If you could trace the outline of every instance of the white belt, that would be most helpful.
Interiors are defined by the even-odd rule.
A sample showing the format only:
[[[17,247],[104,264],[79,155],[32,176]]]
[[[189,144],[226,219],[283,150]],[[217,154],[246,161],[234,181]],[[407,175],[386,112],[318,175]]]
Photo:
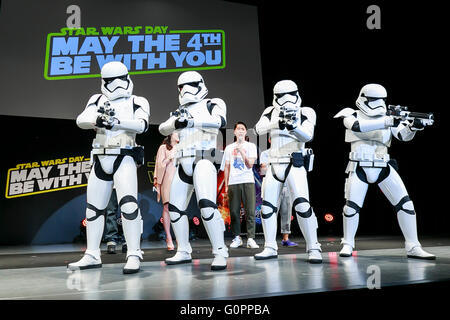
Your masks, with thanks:
[[[358,162],[359,166],[364,167],[387,167],[387,162],[376,162],[364,161],[360,161]]]
[[[92,154],[109,155],[117,155],[121,153],[121,148],[95,148],[93,149],[92,150]]]
[[[386,167],[388,162],[390,161],[390,157],[389,154],[366,153],[350,152],[349,157],[351,161],[358,162],[358,165],[362,167]]]
[[[277,158],[269,158],[269,164],[274,163],[289,163],[291,162],[291,158],[289,157],[281,157]]]
[[[288,156],[278,157],[270,157],[269,155],[269,163],[290,163],[291,161],[291,155],[286,155]],[[313,152],[311,148],[305,148],[300,150],[297,152],[301,152],[303,156],[305,156],[309,154],[312,154]]]
[[[386,163],[390,161],[390,157],[389,154],[370,153],[366,153],[350,152],[349,155],[349,159],[353,161],[366,162],[382,162]]]

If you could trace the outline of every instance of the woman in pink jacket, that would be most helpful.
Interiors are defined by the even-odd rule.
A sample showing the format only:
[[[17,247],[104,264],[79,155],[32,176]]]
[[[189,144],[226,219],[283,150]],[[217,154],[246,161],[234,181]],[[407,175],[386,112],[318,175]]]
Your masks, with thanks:
[[[176,168],[174,162],[176,151],[175,145],[179,142],[178,134],[175,132],[165,138],[158,150],[155,163],[154,181],[154,185],[157,191],[157,201],[159,202],[162,197],[163,209],[162,217],[163,219],[163,224],[166,235],[166,241],[168,250],[170,251],[174,250],[174,243],[173,245],[170,229],[170,219],[168,207],[171,184]]]

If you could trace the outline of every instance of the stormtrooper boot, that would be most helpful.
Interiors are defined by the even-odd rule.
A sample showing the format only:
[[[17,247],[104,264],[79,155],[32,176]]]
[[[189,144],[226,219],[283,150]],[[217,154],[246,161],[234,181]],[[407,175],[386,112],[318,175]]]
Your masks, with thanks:
[[[138,256],[130,255],[127,260],[127,262],[123,269],[123,274],[130,274],[137,273],[140,269],[140,259]]]
[[[410,258],[419,259],[432,260],[436,259],[436,256],[427,252],[423,250],[418,240],[417,232],[416,219],[416,215],[407,213],[402,210],[398,210],[397,217],[400,227],[405,238],[405,248],[407,252],[407,257]]]
[[[307,218],[303,218],[297,213],[298,223],[306,242],[306,248],[308,255],[308,263],[322,263],[321,246],[317,238],[317,219],[313,211],[311,216]]]
[[[264,233],[265,241],[264,250],[259,253],[254,255],[255,260],[264,260],[277,258],[278,256],[277,252],[278,246],[276,242],[277,222],[277,217],[276,212],[270,209],[266,213],[266,208],[264,205],[263,210],[264,210],[263,214],[267,214],[267,218],[261,218]]]
[[[343,244],[343,246],[339,254],[339,256],[344,257],[348,257],[352,256],[352,253],[353,249],[351,245],[347,244]]]
[[[212,246],[214,257],[211,266],[211,270],[215,271],[220,270],[226,269],[227,265],[228,249],[224,241],[224,237],[225,225],[220,213],[217,209],[207,208],[202,208],[201,210],[202,218],[204,225],[206,231],[210,240]],[[207,220],[203,217],[208,216]]]
[[[254,255],[254,258],[257,260],[262,260],[273,259],[278,257],[277,252],[277,250],[269,247],[265,247],[263,251],[260,253]]]
[[[189,241],[189,225],[188,220],[186,215],[179,216],[180,215],[176,213],[171,213],[171,218],[171,219],[177,221],[171,223],[175,236],[177,240],[177,252],[173,257],[165,259],[165,264],[170,265],[188,263],[192,262],[191,254],[192,250]],[[172,215],[179,215],[174,218]]]
[[[131,220],[124,218],[122,213],[122,225],[125,238],[127,245],[127,262],[123,269],[123,274],[128,274],[137,273],[140,269],[140,259],[143,259],[142,255],[142,251],[140,249],[140,242],[142,227],[142,221],[139,212],[139,215],[135,219]]]
[[[102,264],[100,256],[100,244],[104,226],[104,216],[100,216],[93,220],[87,220],[86,233],[87,231],[87,249],[83,257],[79,261],[72,263],[68,264],[67,268],[70,270],[82,270],[102,267]]]
[[[179,264],[188,263],[192,262],[191,254],[187,252],[183,251],[177,251],[175,255],[173,257],[165,259],[165,263],[168,265],[172,265]]]
[[[410,258],[418,259],[431,260],[435,260],[436,258],[436,256],[432,254],[427,252],[420,246],[417,246],[411,249],[412,250],[407,251],[407,257]]]
[[[322,258],[321,253],[319,249],[312,249],[308,251],[308,261],[309,263],[318,264],[322,263]]]
[[[211,266],[211,270],[215,271],[220,270],[226,269],[227,264],[227,260],[226,259],[228,255],[226,254],[225,256],[225,252],[220,252],[216,254],[214,254],[215,257],[212,262]]]
[[[341,238],[341,243],[343,246],[339,254],[342,257],[348,257],[352,256],[352,252],[355,245],[355,240],[354,240],[359,223],[359,214],[357,213],[351,216],[346,216],[344,212],[343,217],[343,225],[344,235],[342,239]]]
[[[96,268],[100,268],[102,267],[102,263],[100,257],[98,257],[98,259],[93,256],[89,254],[84,254],[84,256],[78,261],[67,265],[67,268],[72,271],[90,269]]]

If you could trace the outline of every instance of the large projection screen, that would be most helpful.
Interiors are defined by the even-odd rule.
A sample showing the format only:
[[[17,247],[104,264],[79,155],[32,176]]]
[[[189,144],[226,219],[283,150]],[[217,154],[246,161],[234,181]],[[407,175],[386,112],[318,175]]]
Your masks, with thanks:
[[[64,119],[74,119],[82,111],[90,95],[100,92],[99,68],[108,60],[119,60],[128,65],[134,84],[134,94],[144,96],[149,100],[151,108],[151,124],[162,123],[178,105],[176,81],[180,73],[185,70],[198,70],[203,76],[209,91],[209,97],[220,97],[226,102],[228,111],[228,128],[238,121],[246,121],[251,127],[257,121],[255,111],[264,108],[257,14],[257,9],[253,6],[212,0],[190,0],[113,1],[97,0],[55,1],[5,0],[1,2],[0,22],[1,56],[0,60],[2,100],[0,114],[7,115]],[[78,22],[82,29],[67,29]]]

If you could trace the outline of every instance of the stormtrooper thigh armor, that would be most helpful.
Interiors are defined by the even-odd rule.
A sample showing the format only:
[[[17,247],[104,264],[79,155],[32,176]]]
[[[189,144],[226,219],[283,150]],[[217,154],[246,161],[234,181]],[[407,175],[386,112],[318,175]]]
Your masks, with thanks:
[[[96,263],[89,264],[85,266],[83,263],[78,264],[70,264],[68,268],[75,267],[79,269],[84,269],[101,266],[100,251],[100,245],[104,227],[104,215],[111,195],[113,184],[115,186],[120,207],[124,234],[128,249],[127,254],[127,259],[131,256],[135,256],[142,259],[142,254],[140,248],[140,236],[142,232],[142,222],[137,202],[137,188],[136,165],[133,158],[129,156],[98,156],[94,162],[89,178],[87,190],[87,207],[86,211],[87,229],[87,249],[84,253],[95,259]],[[125,268],[123,272],[128,273],[128,269]]]
[[[212,245],[212,251],[215,256],[211,269],[218,270],[226,268],[226,257],[228,257],[228,250],[224,242],[223,233],[225,229],[224,222],[216,206],[217,173],[213,164],[208,159],[201,159],[194,166],[195,157],[189,158],[181,158],[171,186],[169,210],[172,225],[177,241],[177,252],[174,257],[166,259],[166,264],[175,264],[191,262],[191,255],[192,249],[189,242],[189,225],[186,211],[194,188],[197,198],[197,202],[201,212],[201,216],[207,233]]]
[[[264,181],[262,191],[262,196],[263,200],[261,208],[261,219],[265,240],[264,251],[260,254],[255,254],[255,259],[260,260],[273,258],[277,258],[277,252],[278,248],[276,240],[277,226],[278,203],[283,183],[277,180],[272,173],[272,169],[269,165]]]
[[[254,256],[258,260],[276,258],[278,248],[276,240],[277,226],[277,206],[280,193],[284,183],[288,184],[292,199],[294,199],[292,206],[292,212],[297,215],[298,223],[306,242],[306,250],[309,254],[314,250],[321,252],[320,245],[317,239],[317,220],[309,201],[309,195],[306,171],[304,167],[295,167],[290,164],[271,164],[264,179],[262,214],[262,222],[265,239],[265,251]],[[315,257],[311,257],[307,260],[312,263],[319,263],[323,260],[318,255]]]
[[[417,233],[416,216],[413,203],[409,197],[403,181],[394,168],[389,164],[384,168],[370,168],[358,167],[355,172],[350,172],[345,185],[345,193],[346,203],[343,210],[343,219],[344,235],[341,242],[344,246],[340,254],[342,256],[350,256],[355,245],[355,235],[358,227],[359,219],[359,213],[363,205],[368,188],[368,184],[373,183],[377,183],[383,193],[394,207],[396,212],[399,225],[405,239],[405,248],[407,252],[412,252],[412,250],[420,250],[421,245],[418,239]]]

